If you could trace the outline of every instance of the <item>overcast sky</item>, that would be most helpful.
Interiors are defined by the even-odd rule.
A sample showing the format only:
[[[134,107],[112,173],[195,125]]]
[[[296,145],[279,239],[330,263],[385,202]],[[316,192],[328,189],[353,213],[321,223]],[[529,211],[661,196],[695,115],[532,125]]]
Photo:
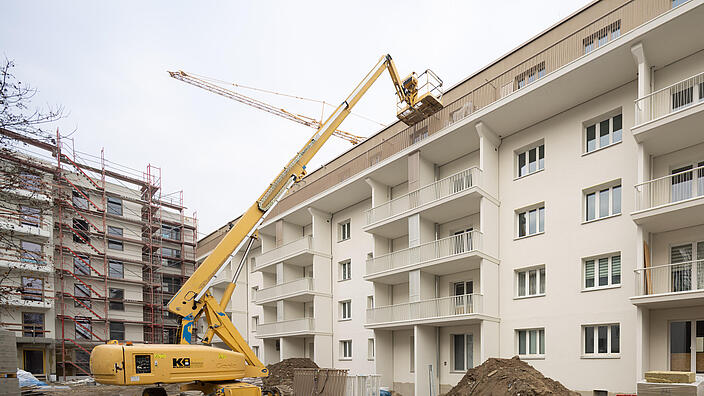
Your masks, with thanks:
[[[104,146],[107,159],[142,171],[150,163],[162,168],[164,192],[183,190],[188,213],[197,212],[201,237],[247,209],[313,130],[169,78],[167,70],[181,70],[246,85],[340,103],[383,54],[391,53],[401,74],[432,68],[449,87],[588,3],[588,0],[492,1],[358,1],[354,2],[256,1],[41,1],[5,0],[0,3],[0,54],[15,61],[18,78],[40,89],[34,104],[60,104],[70,112],[58,125],[62,133],[74,132],[76,150],[98,155]],[[354,109],[355,113],[388,125],[395,120],[395,99],[390,79],[385,74]],[[245,91],[241,92],[293,111],[320,117],[320,105]],[[311,171],[349,148],[350,144],[334,137],[308,167]],[[381,129],[380,124],[350,115],[340,128],[367,137]]]

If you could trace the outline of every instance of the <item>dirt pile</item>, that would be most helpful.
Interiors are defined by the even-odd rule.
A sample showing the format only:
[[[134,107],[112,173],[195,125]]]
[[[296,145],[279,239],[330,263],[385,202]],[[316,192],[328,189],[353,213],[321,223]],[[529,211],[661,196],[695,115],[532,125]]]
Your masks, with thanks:
[[[493,396],[511,395],[516,396],[542,396],[555,395],[578,396],[580,395],[566,388],[560,383],[544,376],[534,368],[521,360],[517,356],[510,359],[489,358],[484,364],[468,370],[466,374],[457,385],[444,396],[468,396],[472,395]]]
[[[294,369],[301,368],[319,368],[319,366],[309,358],[290,358],[274,364],[268,365],[269,375],[270,376],[262,378],[264,387],[269,388],[277,386],[283,390],[293,389]]]

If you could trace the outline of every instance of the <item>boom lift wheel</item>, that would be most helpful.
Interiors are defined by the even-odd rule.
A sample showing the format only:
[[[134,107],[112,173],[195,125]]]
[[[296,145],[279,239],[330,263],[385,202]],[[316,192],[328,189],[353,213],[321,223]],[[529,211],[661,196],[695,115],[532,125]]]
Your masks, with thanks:
[[[147,388],[143,390],[142,395],[143,396],[168,396],[166,391],[164,388],[160,387],[153,387],[151,388]]]

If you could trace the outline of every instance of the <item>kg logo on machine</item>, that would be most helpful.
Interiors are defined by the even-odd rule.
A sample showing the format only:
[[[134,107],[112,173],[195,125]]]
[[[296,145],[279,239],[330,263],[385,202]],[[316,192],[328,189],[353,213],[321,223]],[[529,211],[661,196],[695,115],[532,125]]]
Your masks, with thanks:
[[[190,358],[173,358],[173,368],[189,368],[190,366]]]

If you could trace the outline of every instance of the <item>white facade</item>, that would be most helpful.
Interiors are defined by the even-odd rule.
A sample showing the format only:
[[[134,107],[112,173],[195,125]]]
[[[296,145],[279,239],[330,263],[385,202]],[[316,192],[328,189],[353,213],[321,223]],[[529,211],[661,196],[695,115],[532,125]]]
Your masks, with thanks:
[[[383,384],[405,395],[426,395],[432,383],[441,394],[457,383],[468,367],[479,365],[487,358],[519,355],[547,376],[587,395],[598,389],[614,393],[634,393],[636,383],[647,370],[704,370],[704,72],[704,36],[695,33],[704,19],[704,1],[596,1],[461,83],[445,94],[445,109],[416,127],[392,126],[308,176],[305,186],[287,195],[260,229],[261,248],[248,263],[246,321],[249,340],[266,364],[290,357],[310,356],[321,366],[350,369],[351,374],[380,374]]]

